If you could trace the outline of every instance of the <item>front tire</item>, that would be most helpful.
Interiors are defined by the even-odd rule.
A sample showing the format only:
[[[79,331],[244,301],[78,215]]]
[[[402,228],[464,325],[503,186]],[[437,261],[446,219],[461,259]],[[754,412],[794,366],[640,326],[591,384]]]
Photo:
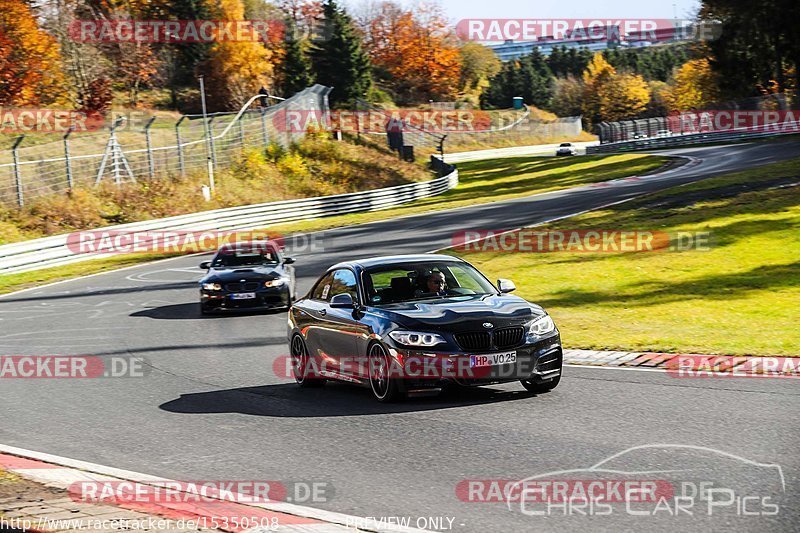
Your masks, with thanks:
[[[310,359],[307,348],[303,339],[300,335],[295,335],[292,340],[291,346],[292,370],[296,381],[299,386],[305,388],[319,387],[325,385],[325,380],[317,377],[309,376]]]
[[[382,403],[388,403],[400,401],[405,399],[405,394],[398,379],[391,377],[392,363],[393,360],[385,348],[380,343],[374,343],[370,348],[368,353],[369,375],[370,387],[376,400]]]
[[[547,382],[540,383],[536,383],[532,380],[521,380],[521,383],[525,389],[526,389],[530,392],[537,394],[545,393],[555,388],[560,382],[561,376],[559,376]]]

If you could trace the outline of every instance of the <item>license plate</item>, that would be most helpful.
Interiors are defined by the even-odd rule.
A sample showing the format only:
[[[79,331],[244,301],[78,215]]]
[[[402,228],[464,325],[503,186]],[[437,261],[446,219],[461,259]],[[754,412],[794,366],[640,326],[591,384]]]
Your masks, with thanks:
[[[231,299],[238,300],[250,299],[254,299],[256,298],[256,294],[252,292],[248,293],[239,293],[231,294]]]
[[[470,355],[470,366],[473,368],[478,367],[497,366],[505,364],[509,364],[516,363],[516,354],[515,350],[510,352],[507,352],[491,354],[477,355]]]

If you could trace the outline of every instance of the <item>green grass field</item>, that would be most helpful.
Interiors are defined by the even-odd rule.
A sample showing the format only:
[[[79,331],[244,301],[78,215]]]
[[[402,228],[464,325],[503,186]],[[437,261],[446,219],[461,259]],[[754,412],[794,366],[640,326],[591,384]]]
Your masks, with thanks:
[[[607,156],[591,156],[575,158],[555,158],[525,157],[472,162],[459,165],[460,183],[457,188],[441,195],[385,210],[324,218],[269,227],[270,233],[287,235],[293,233],[316,231],[438,210],[503,200],[589,183],[614,179],[631,175],[652,172],[666,163],[668,158],[633,154]],[[149,254],[114,257],[24,273],[0,276],[0,294],[24,288],[158,259],[159,255]]]
[[[612,253],[514,253],[480,252],[458,253],[492,276],[513,279],[519,288],[517,294],[545,306],[559,324],[566,347],[578,348],[701,353],[772,355],[800,355],[800,188],[789,184],[800,182],[800,160],[792,160],[674,188],[605,210],[594,212],[535,229],[611,229],[710,232],[709,250]]]

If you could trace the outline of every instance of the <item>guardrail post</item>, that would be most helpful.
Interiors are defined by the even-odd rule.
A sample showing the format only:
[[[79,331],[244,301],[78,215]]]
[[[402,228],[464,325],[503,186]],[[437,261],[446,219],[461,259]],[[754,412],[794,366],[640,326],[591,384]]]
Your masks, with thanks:
[[[146,125],[144,130],[146,138],[146,144],[148,163],[148,167],[149,175],[150,179],[154,179],[155,175],[154,161],[153,157],[151,139],[150,128],[153,123],[157,117],[154,116],[150,118]]]
[[[186,116],[182,116],[176,123],[175,128],[176,138],[176,142],[178,157],[179,171],[182,177],[185,177],[185,165],[184,154],[182,145],[182,141],[180,131],[180,126],[183,120],[187,118]]]
[[[19,166],[18,153],[18,147],[24,139],[26,135],[22,135],[16,139],[12,147],[12,152],[14,173],[18,203],[19,207],[24,207],[24,202],[21,175]]]
[[[71,191],[74,187],[73,177],[71,163],[69,145],[69,138],[74,128],[71,126],[67,131],[63,138],[65,158],[66,174],[67,178],[68,190]]]

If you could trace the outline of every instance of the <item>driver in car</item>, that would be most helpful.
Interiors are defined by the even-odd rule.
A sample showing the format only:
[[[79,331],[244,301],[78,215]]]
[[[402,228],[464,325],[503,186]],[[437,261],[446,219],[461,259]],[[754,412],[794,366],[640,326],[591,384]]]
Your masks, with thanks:
[[[426,278],[425,286],[427,290],[418,290],[416,295],[431,294],[439,296],[443,296],[447,295],[447,290],[446,281],[443,273],[439,272],[433,272]]]

